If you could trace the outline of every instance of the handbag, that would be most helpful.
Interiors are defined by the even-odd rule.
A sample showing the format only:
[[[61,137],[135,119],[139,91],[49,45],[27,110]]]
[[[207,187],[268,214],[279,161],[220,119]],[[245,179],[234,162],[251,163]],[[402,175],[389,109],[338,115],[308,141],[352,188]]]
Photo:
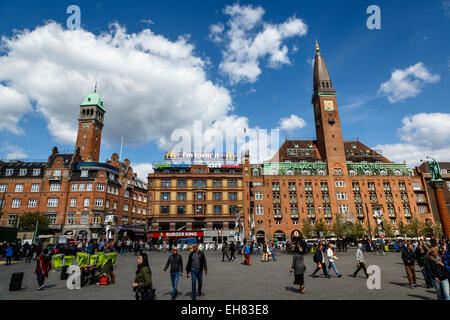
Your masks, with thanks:
[[[322,267],[322,265],[319,261],[317,268],[318,266],[318,269],[321,269]]]
[[[144,287],[137,287],[136,290],[136,300],[155,300],[156,298],[156,289],[148,289]]]

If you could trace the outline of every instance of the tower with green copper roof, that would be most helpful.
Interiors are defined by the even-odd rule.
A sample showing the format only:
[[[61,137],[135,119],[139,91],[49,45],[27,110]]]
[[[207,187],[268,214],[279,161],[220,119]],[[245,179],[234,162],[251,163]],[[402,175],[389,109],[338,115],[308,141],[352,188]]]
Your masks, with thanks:
[[[80,153],[83,161],[87,161],[98,162],[99,158],[101,141],[101,134],[104,123],[104,115],[106,111],[105,109],[103,100],[99,94],[95,91],[92,93],[87,94],[80,106],[79,124],[76,147],[80,149]]]

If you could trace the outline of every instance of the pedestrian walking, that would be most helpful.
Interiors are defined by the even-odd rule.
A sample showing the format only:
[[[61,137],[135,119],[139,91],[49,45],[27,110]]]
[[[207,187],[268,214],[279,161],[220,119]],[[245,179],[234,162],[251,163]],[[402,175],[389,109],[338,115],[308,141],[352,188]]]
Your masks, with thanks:
[[[6,261],[5,266],[7,265],[11,265],[11,263],[13,256],[14,250],[12,244],[8,243],[6,250]]]
[[[410,288],[414,288],[417,286],[416,283],[416,278],[415,265],[416,255],[413,249],[413,246],[410,242],[405,250],[404,248],[402,251],[401,259],[402,258],[407,275],[410,286]]]
[[[201,296],[202,294],[202,273],[203,271],[206,277],[207,273],[207,264],[204,252],[198,250],[198,246],[195,242],[193,245],[193,251],[189,254],[188,262],[186,267],[187,275],[188,279],[192,274],[192,299],[195,300],[197,295],[196,288],[196,283],[198,280],[198,295]]]
[[[313,261],[317,264],[316,270],[313,272],[312,277],[317,277],[316,274],[321,268],[323,272],[323,273],[326,278],[330,278],[330,277],[326,269],[325,255],[323,251],[324,249],[322,244],[320,244],[318,248],[313,257]]]
[[[333,249],[334,247],[332,243],[330,241],[329,246],[329,247],[327,250],[327,255],[329,263],[327,271],[328,275],[332,267],[334,271],[338,277],[339,278],[343,277],[342,276],[338,271],[335,264],[335,260],[339,260],[337,256],[336,258],[336,254]]]
[[[361,243],[358,243],[358,246],[356,254],[356,258],[357,268],[352,276],[355,278],[360,270],[362,269],[368,279],[369,276],[366,269],[366,264],[362,250],[362,246],[363,247]]]
[[[250,256],[251,250],[250,252],[250,247],[247,242],[245,239],[243,248],[244,258],[244,264],[246,265],[250,265]]]
[[[299,292],[303,294],[305,292],[304,281],[304,274],[306,270],[306,267],[304,263],[303,253],[303,249],[297,245],[295,245],[294,248],[294,252],[291,270],[294,274],[294,285],[299,285]]]
[[[273,241],[271,242],[269,242],[270,249],[270,253],[272,257],[272,259],[273,261],[277,261],[275,254],[276,248],[276,246]]]
[[[148,259],[147,254],[143,253],[138,256],[137,261],[137,269],[136,273],[135,280],[132,286],[136,293],[136,300],[154,300],[155,296],[152,281],[151,271],[148,263]]]
[[[227,258],[229,262],[230,260],[230,258],[228,254],[229,247],[227,243],[228,242],[224,242],[222,248],[222,262],[225,262],[225,255]]]
[[[438,249],[435,247],[431,249],[430,248],[428,257],[427,262],[435,289],[436,288],[437,300],[450,300],[449,285],[449,275],[447,270],[441,258],[438,253]]]
[[[262,246],[262,256],[261,261],[264,262],[268,262],[268,247],[266,242],[264,242]]]
[[[183,275],[183,266],[182,257],[177,251],[177,247],[174,246],[172,249],[172,253],[168,258],[167,262],[164,269],[163,270],[163,274],[165,274],[170,264],[170,274],[173,291],[172,292],[172,300],[174,300],[179,293],[178,294],[177,288],[179,277]]]
[[[422,273],[426,282],[427,288],[429,288],[433,287],[433,285],[431,275],[428,267],[427,260],[427,254],[424,247],[423,243],[421,241],[418,246],[416,250],[416,259]]]
[[[230,251],[229,262],[233,261],[231,260],[237,261],[237,259],[234,254],[235,254],[236,248],[236,247],[233,241],[232,240],[229,248]]]
[[[35,274],[36,274],[38,285],[38,290],[43,290],[44,286],[45,279],[48,278],[48,273],[51,269],[51,265],[50,258],[48,255],[48,250],[46,249],[42,251],[41,252],[38,258],[37,256],[36,263]]]

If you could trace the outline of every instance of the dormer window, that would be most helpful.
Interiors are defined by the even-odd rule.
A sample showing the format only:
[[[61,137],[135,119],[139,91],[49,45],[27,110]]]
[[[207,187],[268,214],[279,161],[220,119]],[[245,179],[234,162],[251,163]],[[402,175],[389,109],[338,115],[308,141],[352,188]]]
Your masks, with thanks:
[[[88,170],[82,170],[81,173],[81,177],[87,177],[88,175]]]

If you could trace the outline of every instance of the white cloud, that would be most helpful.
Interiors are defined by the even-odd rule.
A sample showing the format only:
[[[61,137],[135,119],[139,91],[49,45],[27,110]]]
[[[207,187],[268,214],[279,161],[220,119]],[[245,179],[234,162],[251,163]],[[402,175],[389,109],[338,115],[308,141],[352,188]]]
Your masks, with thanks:
[[[405,69],[397,69],[392,72],[391,77],[388,81],[381,84],[378,93],[388,97],[389,103],[395,103],[404,100],[408,98],[417,96],[421,91],[423,86],[427,83],[434,83],[439,81],[440,77],[438,74],[432,75],[422,62],[416,64]]]
[[[155,141],[160,145],[167,140],[174,129],[185,127],[199,119],[209,126],[216,120],[227,116],[232,109],[230,95],[227,89],[214,84],[206,78],[205,61],[194,54],[194,46],[188,43],[187,37],[180,37],[175,41],[171,41],[160,35],[156,35],[149,29],[145,29],[138,33],[127,33],[125,29],[116,24],[111,25],[110,30],[97,35],[85,30],[66,30],[56,23],[50,23],[31,31],[25,30],[10,38],[3,37],[1,48],[5,54],[0,57],[0,82],[7,82],[10,89],[0,88],[3,92],[7,90],[14,90],[17,101],[15,108],[6,107],[13,120],[5,124],[1,117],[0,125],[9,125],[9,130],[20,132],[15,124],[20,114],[27,110],[24,97],[36,101],[36,109],[47,121],[49,132],[59,143],[75,143],[79,105],[87,93],[92,92],[95,82],[98,82],[98,93],[103,97],[106,110],[103,142],[119,144],[123,135],[128,143],[137,145]],[[5,103],[1,101],[0,109],[4,111]]]
[[[261,6],[255,7],[250,5],[246,6],[242,6],[237,4],[225,8],[224,13],[230,17],[227,23],[227,32],[222,24],[211,25],[210,30],[210,38],[217,43],[221,42],[225,42],[222,61],[219,66],[220,71],[226,74],[229,78],[231,83],[235,84],[239,82],[255,82],[261,73],[260,64],[261,60],[267,57],[267,66],[270,68],[278,68],[285,64],[291,64],[288,55],[288,47],[283,43],[286,39],[297,36],[304,36],[307,32],[307,25],[300,19],[293,17],[280,24],[273,24],[262,21],[262,18],[265,12]]]
[[[153,173],[153,167],[151,163],[135,163],[137,164],[132,164],[133,172],[136,173],[139,178],[143,180],[147,183],[147,177],[149,173]]]
[[[24,133],[23,129],[18,126],[19,122],[23,114],[27,112],[32,110],[29,101],[25,95],[21,94],[14,89],[0,84],[0,131],[6,131],[10,132],[14,134],[22,134]]]
[[[28,158],[28,156],[24,149],[18,146],[9,144],[10,143],[6,143],[0,150],[0,154],[4,154],[6,159],[9,160],[13,160],[24,159]]]
[[[281,118],[280,121],[280,129],[286,131],[293,131],[297,129],[301,129],[306,126],[306,121],[303,119],[293,114],[288,118]]]
[[[439,161],[450,161],[450,114],[442,113],[420,113],[415,115],[402,118],[403,126],[398,129],[398,134],[403,143],[381,145],[377,145],[374,149],[381,149],[385,157],[395,162],[401,162],[405,161],[410,166],[414,166],[419,164],[421,159],[424,160],[427,155],[435,158]]]

